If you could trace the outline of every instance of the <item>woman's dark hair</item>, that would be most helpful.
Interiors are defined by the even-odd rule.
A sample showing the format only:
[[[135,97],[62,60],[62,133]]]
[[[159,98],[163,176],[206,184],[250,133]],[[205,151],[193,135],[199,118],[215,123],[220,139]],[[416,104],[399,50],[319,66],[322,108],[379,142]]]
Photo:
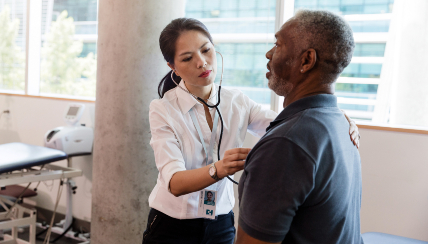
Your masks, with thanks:
[[[212,38],[208,30],[205,25],[201,22],[195,19],[189,18],[179,18],[174,20],[163,29],[159,38],[159,43],[161,51],[165,60],[171,64],[174,64],[174,58],[176,50],[176,42],[182,32],[192,30],[198,31],[202,33],[213,43]],[[171,79],[171,69],[161,80],[158,87],[158,93],[161,99],[164,95],[164,94],[171,89],[177,86]],[[174,73],[173,76],[174,80],[178,83],[180,82],[181,78]]]

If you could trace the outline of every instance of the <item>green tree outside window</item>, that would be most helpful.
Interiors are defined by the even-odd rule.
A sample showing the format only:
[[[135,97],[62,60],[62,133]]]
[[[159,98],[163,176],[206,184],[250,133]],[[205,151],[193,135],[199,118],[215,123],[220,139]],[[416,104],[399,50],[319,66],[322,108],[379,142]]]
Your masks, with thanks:
[[[0,13],[0,89],[11,90],[24,90],[25,84],[25,57],[24,53],[21,49],[16,43],[16,39],[18,34],[20,20],[18,19],[10,20],[10,8],[6,4]]]
[[[47,35],[41,51],[41,83],[40,90],[44,93],[70,95],[74,96],[95,97],[96,69],[96,57],[92,52],[88,53],[86,57],[79,57],[83,48],[83,42],[79,40],[74,40],[75,28],[73,17],[68,17],[67,11],[64,11],[58,16],[57,20],[52,22],[49,33]]]

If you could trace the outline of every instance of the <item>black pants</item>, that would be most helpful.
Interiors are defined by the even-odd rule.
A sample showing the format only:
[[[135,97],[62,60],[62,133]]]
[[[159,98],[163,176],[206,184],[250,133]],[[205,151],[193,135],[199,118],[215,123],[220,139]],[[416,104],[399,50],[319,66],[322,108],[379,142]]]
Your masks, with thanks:
[[[152,208],[149,214],[147,226],[143,236],[143,244],[165,244],[174,243],[181,244],[179,243],[192,244],[231,244],[233,243],[236,231],[234,225],[234,215],[232,211],[228,214],[218,216],[217,220],[203,219],[204,218],[180,220],[173,218],[157,210]]]

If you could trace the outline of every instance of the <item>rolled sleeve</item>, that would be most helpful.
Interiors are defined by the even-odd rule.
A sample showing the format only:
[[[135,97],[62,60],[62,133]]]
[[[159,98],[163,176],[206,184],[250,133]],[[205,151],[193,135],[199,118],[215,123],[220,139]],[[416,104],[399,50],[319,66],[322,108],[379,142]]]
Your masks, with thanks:
[[[243,174],[240,181],[239,188],[240,209],[239,224],[242,229],[249,235],[257,239],[268,242],[279,242],[283,240],[288,232],[297,210],[307,197],[312,190],[314,185],[316,167],[313,160],[307,155],[305,151],[291,141],[282,137],[262,141],[253,149],[248,157]]]
[[[154,151],[156,166],[158,168],[160,175],[159,179],[164,186],[170,191],[169,186],[170,181],[173,175],[177,172],[186,170],[180,144],[175,135],[174,131],[168,122],[167,111],[162,104],[160,100],[155,100],[151,102],[149,116],[151,135],[152,135],[150,144]]]
[[[277,113],[272,110],[268,109],[264,109],[261,105],[255,102],[243,94],[244,104],[248,107],[246,108],[249,112],[250,110],[249,116],[249,120],[248,131],[255,136],[261,137],[266,133],[266,129],[272,121],[276,118],[277,114]]]

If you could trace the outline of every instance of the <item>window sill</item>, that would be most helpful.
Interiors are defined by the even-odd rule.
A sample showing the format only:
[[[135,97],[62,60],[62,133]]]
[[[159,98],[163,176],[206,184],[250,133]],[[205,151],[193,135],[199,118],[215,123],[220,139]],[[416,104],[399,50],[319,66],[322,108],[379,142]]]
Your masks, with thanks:
[[[13,96],[25,97],[34,98],[50,99],[55,100],[69,101],[76,102],[82,102],[91,103],[95,103],[95,99],[91,100],[89,98],[87,99],[68,98],[62,97],[44,96],[27,95],[23,94],[3,93],[0,93],[0,95]]]
[[[371,124],[357,121],[356,123],[359,129],[363,129],[380,130],[384,131],[401,132],[405,133],[422,134],[428,135],[428,127],[405,126],[381,125],[376,124]]]

